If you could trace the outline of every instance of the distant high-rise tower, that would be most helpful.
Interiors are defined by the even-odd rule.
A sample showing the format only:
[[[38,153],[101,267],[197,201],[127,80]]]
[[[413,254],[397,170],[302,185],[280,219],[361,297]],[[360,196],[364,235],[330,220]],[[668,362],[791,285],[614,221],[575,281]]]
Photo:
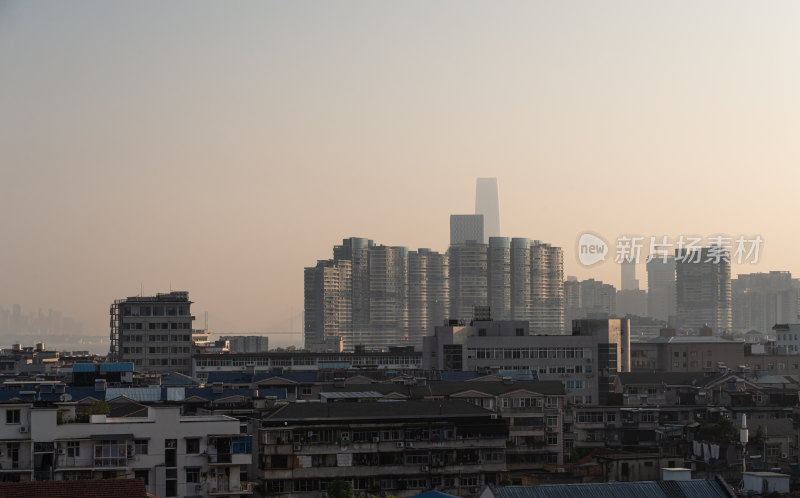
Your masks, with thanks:
[[[557,335],[561,333],[564,321],[563,257],[563,252],[561,248],[542,243],[534,240],[531,246],[531,294],[533,319],[530,326],[532,333]]]
[[[624,261],[621,262],[621,290],[618,291],[616,307],[620,316],[632,315],[641,316],[645,316],[647,312],[647,291],[639,289],[639,281],[636,277],[636,265],[635,261]]]
[[[448,261],[446,255],[421,247],[418,251],[408,251],[408,282],[407,286],[408,304],[408,326],[407,341],[409,345],[421,348],[424,335],[432,334],[435,326],[441,326],[448,317],[449,309]]]
[[[464,244],[468,241],[479,243],[484,243],[484,216],[479,214],[473,215],[461,215],[455,214],[450,216],[450,245]]]
[[[769,331],[776,324],[797,323],[798,317],[798,294],[793,282],[791,273],[787,271],[771,271],[767,273],[740,274],[737,278],[732,281],[733,305],[733,329],[737,332],[746,332],[753,329],[763,333]]]
[[[476,188],[475,213],[483,215],[484,219],[484,236],[487,238],[500,236],[499,207],[498,187],[496,178],[478,178]]]
[[[465,244],[457,244],[451,245],[448,251],[449,275],[450,309],[449,318],[468,321],[472,318],[476,306],[488,306],[487,254],[488,245],[468,240]]]
[[[352,268],[350,260],[319,260],[316,266],[304,268],[304,331],[305,347],[309,349],[318,344],[325,344],[326,340],[337,336],[342,338],[346,348],[352,348],[353,337],[352,316]]]
[[[620,263],[621,269],[621,290],[625,291],[632,290],[639,290],[639,283],[636,277],[636,266],[634,261],[624,261]]]
[[[351,308],[351,340],[349,345],[345,335],[345,347],[348,351],[351,345],[362,344],[365,336],[369,333],[370,321],[370,299],[369,250],[375,245],[371,239],[352,237],[343,240],[341,245],[334,246],[333,253],[335,263],[345,260],[351,261],[350,269],[351,273],[351,284],[347,290],[350,294]]]
[[[492,318],[496,320],[511,320],[511,292],[512,294],[510,239],[503,237],[491,237],[488,245],[487,264],[488,302]]]
[[[719,334],[732,329],[732,301],[730,264],[727,260],[730,256],[725,248],[702,248],[688,254],[688,258],[684,259],[687,249],[676,250],[676,293],[677,315],[680,328],[698,330],[706,324]],[[714,252],[725,255],[716,261]]]
[[[649,317],[668,322],[676,313],[676,265],[674,257],[670,256],[666,258],[654,258],[646,264],[648,279],[647,313]]]
[[[408,263],[408,248],[400,246],[393,247],[380,245],[369,248],[369,307],[370,313],[369,332],[359,337],[359,344],[372,348],[378,348],[402,344],[408,328],[407,283]]]

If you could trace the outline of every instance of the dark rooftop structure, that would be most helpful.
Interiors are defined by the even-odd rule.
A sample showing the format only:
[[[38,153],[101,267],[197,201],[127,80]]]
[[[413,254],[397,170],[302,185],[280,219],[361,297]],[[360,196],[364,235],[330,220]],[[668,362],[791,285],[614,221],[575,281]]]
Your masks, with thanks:
[[[643,497],[654,498],[732,498],[736,495],[722,478],[718,477],[714,479],[702,480],[618,482],[604,483],[544,485],[534,486],[513,486],[491,487],[485,490],[480,497],[485,498],[585,498],[592,497],[605,498],[639,498]]]
[[[92,480],[76,480],[40,481],[13,483],[0,483],[0,496],[11,498],[39,498],[43,496],[50,498],[72,498],[76,497],[97,498],[145,498],[149,496],[146,491],[144,481],[140,479],[96,479]]]

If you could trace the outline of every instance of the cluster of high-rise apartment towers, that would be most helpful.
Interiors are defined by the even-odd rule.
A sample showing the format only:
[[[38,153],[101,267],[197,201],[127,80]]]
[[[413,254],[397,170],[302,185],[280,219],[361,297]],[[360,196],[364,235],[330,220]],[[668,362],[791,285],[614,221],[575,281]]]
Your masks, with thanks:
[[[376,245],[372,240],[354,237],[345,239],[333,248],[333,258],[320,261],[304,270],[304,328],[306,349],[317,348],[341,340],[346,351],[360,346],[367,348],[385,348],[391,346],[422,346],[422,337],[432,333],[434,327],[451,320],[469,322],[476,309],[489,309],[493,319],[529,321],[532,334],[561,334],[564,318],[563,280],[563,249],[530,239],[500,237],[498,189],[496,178],[478,178],[476,191],[475,214],[452,215],[450,219],[450,246],[445,254],[425,248],[410,252],[407,247]]]

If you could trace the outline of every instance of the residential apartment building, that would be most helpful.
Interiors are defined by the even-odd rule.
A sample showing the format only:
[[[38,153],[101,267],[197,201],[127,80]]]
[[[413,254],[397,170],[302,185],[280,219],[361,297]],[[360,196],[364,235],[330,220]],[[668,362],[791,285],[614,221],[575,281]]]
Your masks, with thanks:
[[[513,292],[518,290],[512,284],[519,285],[520,280],[512,278],[511,267],[511,243],[509,238],[503,237],[490,237],[487,252],[487,303],[490,308],[492,318],[496,320],[507,320],[512,319],[512,295],[519,300],[519,296]],[[529,284],[527,291],[529,296]],[[528,268],[530,263],[528,257]]]
[[[405,340],[408,327],[408,302],[407,285],[408,263],[408,249],[404,247],[392,247],[380,245],[369,249],[369,303],[370,317],[368,330],[358,336],[358,345],[372,348],[390,345],[401,345]]]
[[[408,324],[406,339],[407,344],[418,348],[422,347],[422,337],[431,333],[436,325],[441,325],[448,318],[449,310],[449,271],[447,255],[424,248],[408,252],[408,280],[407,284],[408,304]]]
[[[148,407],[144,416],[111,417],[106,415],[92,415],[88,422],[76,422],[74,403],[60,403],[48,406],[29,403],[0,403],[0,411],[6,423],[0,426],[0,477],[20,481],[126,478],[143,479],[149,493],[160,497],[239,496],[252,494],[253,486],[245,471],[252,461],[251,437],[240,433],[240,424],[237,419],[222,415],[196,416],[181,415],[180,406]]]
[[[563,271],[563,252],[561,248],[534,240],[531,246],[531,294],[533,313],[533,319],[530,323],[532,332],[538,334],[561,334],[564,320]]]
[[[186,291],[174,291],[149,297],[138,296],[115,301],[110,308],[111,322],[111,346],[110,355],[113,361],[132,362],[137,371],[152,372],[176,372],[188,374],[191,370],[192,340],[191,342],[193,316],[190,308],[192,303]]]
[[[690,251],[683,249],[676,250],[676,301],[678,325],[681,329],[697,331],[706,325],[719,333],[732,330],[732,302],[729,252],[723,248],[713,246]]]
[[[352,322],[352,339],[345,344],[345,350],[351,350],[358,344],[362,344],[362,337],[369,333],[370,321],[370,296],[369,292],[370,286],[369,251],[375,245],[371,239],[352,237],[343,240],[341,245],[333,246],[333,261],[338,264],[345,260],[350,261],[351,279],[348,291],[350,304],[350,311]]]
[[[321,399],[346,399],[350,401],[362,401],[366,399],[393,400],[462,400],[495,412],[507,422],[509,432],[506,450],[506,468],[514,476],[551,466],[564,464],[564,423],[566,411],[566,394],[563,384],[559,381],[516,380],[510,378],[490,377],[486,376],[468,381],[446,381],[405,384],[370,384],[367,392],[364,385],[322,386]]]
[[[264,481],[269,496],[318,497],[336,477],[352,482],[354,493],[379,495],[384,493],[402,497],[412,496],[431,489],[466,497],[476,497],[485,485],[499,480],[499,473],[505,470],[507,428],[506,423],[491,411],[467,402],[454,400],[393,402],[288,404],[264,418],[259,433],[258,476]]]
[[[391,347],[385,351],[329,352],[311,352],[305,351],[234,354],[198,353],[192,358],[192,376],[197,379],[204,380],[213,372],[245,372],[249,373],[264,372],[307,372],[359,370],[370,371],[392,371],[398,374],[422,370],[422,351],[413,351],[413,348]]]
[[[407,248],[376,245],[371,240],[358,238],[343,239],[342,245],[335,246],[333,259],[319,261],[315,267],[306,268],[304,283],[305,292],[304,313],[305,348],[311,350],[330,349],[329,344],[341,336],[344,350],[351,351],[360,346],[371,348],[406,345],[421,345],[421,337],[432,332],[433,325],[442,323],[449,314],[449,276],[447,256],[424,248],[409,252]]]

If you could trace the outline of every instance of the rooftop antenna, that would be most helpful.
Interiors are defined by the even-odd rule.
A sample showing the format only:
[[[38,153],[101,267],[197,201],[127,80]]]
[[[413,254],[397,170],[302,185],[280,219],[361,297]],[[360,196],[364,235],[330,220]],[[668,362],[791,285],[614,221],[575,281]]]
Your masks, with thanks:
[[[208,332],[208,314],[207,309],[204,314],[204,322],[205,331]]]

